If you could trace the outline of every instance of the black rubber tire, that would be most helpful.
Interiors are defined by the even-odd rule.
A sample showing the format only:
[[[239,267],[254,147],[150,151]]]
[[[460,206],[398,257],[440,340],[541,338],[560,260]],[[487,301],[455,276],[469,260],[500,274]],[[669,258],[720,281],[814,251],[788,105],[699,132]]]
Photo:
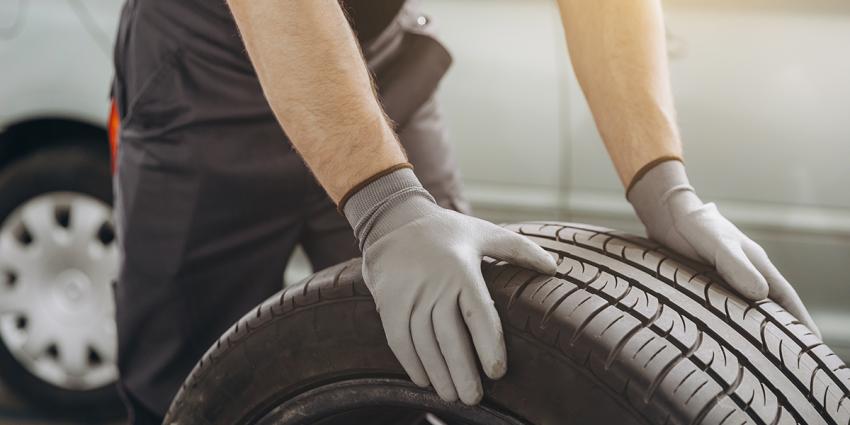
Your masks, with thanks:
[[[82,142],[77,145],[70,141],[69,144],[36,151],[7,165],[0,175],[0,224],[19,206],[33,198],[46,193],[58,191],[84,193],[112,206],[112,190],[110,164],[107,149],[102,153],[88,147]],[[58,387],[39,378],[31,373],[17,361],[4,344],[0,343],[0,377],[5,385],[35,408],[38,414],[67,419],[94,420],[119,418],[124,414],[124,408],[114,383],[100,388],[76,391]]]
[[[486,381],[483,404],[476,409],[505,414],[530,424],[790,424],[848,424],[850,413],[850,369],[805,327],[773,302],[748,303],[729,291],[713,270],[669,253],[651,241],[606,229],[566,223],[529,223],[507,226],[530,237],[560,260],[557,277],[547,277],[493,260],[484,261],[482,269],[504,324],[509,357],[507,375],[499,381]],[[172,425],[276,423],[263,415],[271,414],[282,424],[315,423],[315,409],[343,409],[352,397],[340,397],[306,410],[302,404],[286,416],[274,408],[312,392],[328,392],[341,384],[383,379],[400,389],[405,375],[388,348],[371,297],[362,282],[359,261],[354,260],[323,271],[267,300],[228,331],[197,365],[173,403],[165,422]],[[429,392],[428,409],[466,411],[461,403],[440,405]],[[302,421],[279,419],[300,416]]]

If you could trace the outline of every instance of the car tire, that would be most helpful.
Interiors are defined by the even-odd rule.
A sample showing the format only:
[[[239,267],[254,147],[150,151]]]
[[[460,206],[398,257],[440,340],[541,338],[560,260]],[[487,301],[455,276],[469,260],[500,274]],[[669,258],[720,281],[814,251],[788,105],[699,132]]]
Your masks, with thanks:
[[[745,424],[847,424],[850,418],[850,370],[811,331],[772,301],[749,302],[734,294],[712,269],[674,254],[648,240],[602,228],[569,223],[524,223],[508,227],[529,237],[558,259],[558,275],[549,277],[487,258],[481,268],[503,322],[509,359],[507,376],[498,381],[486,381],[484,401],[475,407],[443,402],[433,392],[411,384],[388,347],[371,297],[363,282],[359,259],[320,272],[268,299],[238,322],[206,353],[181,388],[166,418],[166,424],[313,424],[378,423],[346,420],[346,416],[383,406],[431,412],[447,424]]]
[[[27,233],[33,247],[0,245],[0,300],[6,299],[2,306],[3,319],[0,323],[0,380],[16,394],[35,408],[37,413],[69,419],[96,420],[120,417],[124,410],[115,385],[114,320],[106,313],[113,310],[112,279],[104,276],[118,266],[110,219],[112,200],[111,174],[108,154],[80,145],[70,144],[36,151],[6,166],[0,175],[0,238],[6,236],[5,231],[17,232],[14,237],[21,239],[20,232]],[[63,253],[80,251],[76,236],[63,237],[64,247],[57,243],[49,249],[40,244],[38,231],[27,228],[26,209],[49,204],[53,207],[56,223],[36,225],[64,227],[69,235],[77,231],[75,215],[103,221],[93,238],[92,246],[101,243],[103,247],[89,250],[100,255],[84,265],[77,263],[77,258]],[[61,357],[72,350],[64,350],[63,341],[70,347],[87,350],[85,361],[91,364],[96,360],[102,362],[70,380],[59,372],[61,368],[49,365],[49,356]],[[42,339],[38,349],[45,348],[48,354],[33,354],[24,349],[25,342],[13,343],[15,338],[26,338],[46,330],[52,335],[62,335],[59,342]],[[103,350],[67,344],[67,339],[81,334],[90,335],[95,331]],[[44,278],[54,270],[71,270],[73,286],[61,287],[64,277]],[[8,253],[14,250],[30,253],[34,261],[21,262]],[[24,320],[23,330],[8,330],[5,321],[16,314],[16,327]],[[67,310],[60,306],[64,295],[71,296]],[[92,324],[88,314],[96,314],[103,319]],[[21,220],[21,230],[13,230],[16,220]],[[31,278],[26,278],[26,267],[32,268]],[[86,268],[98,270],[97,276],[87,272]],[[78,213],[77,208],[88,208],[92,211]],[[41,234],[58,236],[53,230]],[[31,313],[36,317],[19,319]],[[9,244],[23,244],[18,239]],[[23,333],[23,337],[13,335],[19,331]],[[79,344],[90,344],[80,338]],[[39,287],[26,289],[26,285]]]

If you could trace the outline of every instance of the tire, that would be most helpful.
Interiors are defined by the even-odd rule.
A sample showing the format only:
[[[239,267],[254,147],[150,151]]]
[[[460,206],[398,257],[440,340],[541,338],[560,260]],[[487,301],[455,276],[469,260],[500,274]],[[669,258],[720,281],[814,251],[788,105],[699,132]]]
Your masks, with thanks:
[[[850,369],[805,327],[772,301],[749,303],[729,291],[713,270],[670,253],[651,241],[606,229],[567,223],[528,223],[510,226],[558,257],[558,276],[548,277],[487,258],[481,267],[504,324],[509,357],[507,374],[502,380],[485,382],[485,400],[476,408],[440,401],[433,393],[411,385],[387,346],[373,302],[362,281],[358,259],[322,271],[266,301],[232,327],[204,356],[181,388],[166,418],[166,424],[324,424],[327,417],[353,409],[383,404],[430,411],[448,423],[517,424],[847,424],[850,419]]]
[[[113,253],[114,237],[108,217],[111,213],[112,193],[109,157],[88,147],[64,145],[37,151],[6,166],[0,175],[0,238],[5,237],[7,231],[25,232],[32,241],[27,243],[37,247],[32,261],[23,264],[9,253],[13,250],[24,252],[29,247],[0,244],[0,302],[0,352],[0,377],[9,388],[35,408],[38,413],[59,417],[89,420],[121,417],[123,409],[115,384],[117,373],[114,364],[114,320],[107,315],[113,308],[111,284],[115,276],[108,278],[103,275],[118,265]],[[52,206],[56,222],[49,225],[67,229],[64,245],[56,243],[48,250],[36,232],[23,224],[24,231],[14,229],[18,220],[25,224],[26,208],[37,204]],[[91,245],[93,260],[83,265],[74,254],[78,252],[75,215],[90,219],[97,233],[91,236],[92,244],[103,243],[99,251]],[[87,372],[67,377],[59,366],[50,366],[51,355],[57,365],[73,346],[86,351]],[[45,329],[50,330],[51,339],[60,334],[59,340],[43,339],[29,351],[23,348],[24,341]],[[101,344],[81,346],[66,343],[77,335],[97,336]],[[11,318],[17,322],[14,330],[5,322]],[[105,317],[98,321],[86,320],[95,314]],[[91,342],[81,338],[70,342],[84,344]],[[96,275],[87,273],[88,268],[99,271]],[[66,295],[74,298],[70,301],[58,298]],[[83,212],[77,208],[95,208]],[[24,244],[17,240],[9,243]],[[28,314],[35,316],[23,319]]]

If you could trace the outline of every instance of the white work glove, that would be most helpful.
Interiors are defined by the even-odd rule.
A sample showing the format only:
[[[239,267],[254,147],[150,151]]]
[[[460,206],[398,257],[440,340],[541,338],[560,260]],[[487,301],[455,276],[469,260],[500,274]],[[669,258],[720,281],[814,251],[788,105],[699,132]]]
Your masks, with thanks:
[[[626,196],[646,228],[647,234],[650,238],[687,257],[713,265],[728,284],[747,299],[758,301],[768,297],[784,308],[820,337],[820,332],[794,289],[771,262],[763,248],[749,238],[721,214],[713,203],[703,204],[689,183],[683,163],[677,160],[668,160],[655,165],[634,183]]]
[[[351,197],[344,205],[344,213],[354,229],[363,251],[363,271],[365,282],[374,297],[390,347],[414,383],[424,387],[431,384],[442,399],[450,402],[459,399],[469,405],[477,404],[484,396],[475,353],[488,377],[498,379],[506,373],[506,350],[500,320],[481,273],[482,256],[493,257],[554,276],[556,268],[555,260],[542,249],[524,237],[485,221],[442,208],[421,185],[411,170],[406,168],[394,171],[370,183]]]

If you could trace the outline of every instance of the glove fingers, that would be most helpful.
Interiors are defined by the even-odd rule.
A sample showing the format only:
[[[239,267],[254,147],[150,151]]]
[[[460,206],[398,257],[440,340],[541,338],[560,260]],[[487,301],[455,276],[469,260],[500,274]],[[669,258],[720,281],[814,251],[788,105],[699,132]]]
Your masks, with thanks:
[[[551,255],[526,237],[487,222],[483,232],[487,237],[482,246],[482,254],[488,256],[549,275],[555,275],[557,264]]]
[[[434,310],[433,323],[438,343],[445,359],[453,382],[461,401],[468,405],[475,405],[479,403],[483,395],[483,390],[471,341],[465,323],[461,317],[457,297],[451,299],[447,299],[440,303]]]
[[[765,251],[759,245],[752,241],[748,241],[744,246],[745,251],[754,265],[765,277],[769,287],[769,297],[783,308],[794,316],[820,338],[822,334],[802,302],[797,292],[770,260]]]
[[[719,249],[716,254],[715,259],[715,265],[718,271],[728,284],[746,298],[757,301],[767,298],[768,294],[768,288],[766,280],[762,275],[754,266],[743,250],[739,245],[729,245]]]
[[[445,360],[438,344],[432,320],[433,304],[421,305],[421,303],[415,308],[410,322],[413,344],[420,360],[437,394],[445,401],[452,402],[459,398]]]
[[[502,327],[496,309],[480,274],[476,277],[477,283],[466,288],[461,294],[459,299],[460,311],[472,337],[473,343],[485,374],[492,379],[500,379],[507,371],[507,357]]]
[[[421,387],[427,387],[430,383],[428,376],[420,360],[413,343],[409,318],[410,316],[409,310],[405,312],[404,317],[398,317],[382,310],[381,314],[387,338],[388,344],[406,372],[414,383]]]

